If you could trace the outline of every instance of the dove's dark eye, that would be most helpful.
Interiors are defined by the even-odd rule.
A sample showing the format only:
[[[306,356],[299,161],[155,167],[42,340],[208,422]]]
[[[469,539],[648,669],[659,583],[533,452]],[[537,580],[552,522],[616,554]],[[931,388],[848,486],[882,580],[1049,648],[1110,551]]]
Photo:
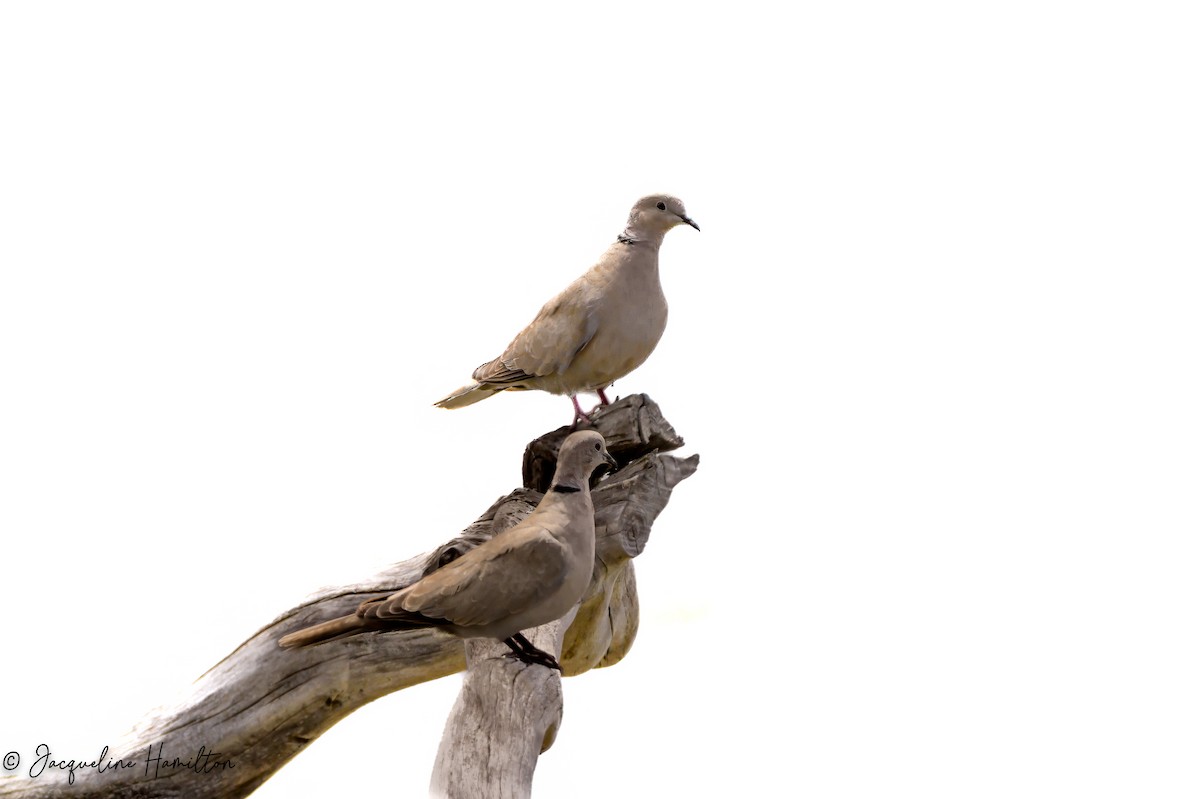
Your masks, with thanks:
[[[600,451],[601,447],[601,444],[597,442],[594,446],[596,451]]]
[[[660,201],[661,202],[658,202],[656,207],[661,211],[662,210],[666,210],[666,206],[664,202]]]

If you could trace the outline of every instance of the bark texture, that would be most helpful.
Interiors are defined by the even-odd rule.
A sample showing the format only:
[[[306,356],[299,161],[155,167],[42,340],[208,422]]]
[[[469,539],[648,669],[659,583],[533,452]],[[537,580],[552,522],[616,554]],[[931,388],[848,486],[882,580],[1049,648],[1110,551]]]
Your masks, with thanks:
[[[469,668],[459,697],[445,726],[430,791],[446,797],[528,797],[538,754],[553,743],[562,715],[562,687],[558,673],[512,660],[505,645],[487,640],[462,641],[438,630],[366,634],[299,650],[281,650],[275,642],[285,633],[353,611],[362,600],[394,592],[524,518],[537,503],[553,472],[555,452],[569,431],[563,427],[530,443],[523,464],[524,486],[497,501],[461,535],[429,553],[396,564],[359,583],[323,590],[276,618],[202,676],[184,701],[152,712],[96,766],[76,768],[72,785],[65,771],[44,770],[36,779],[17,773],[0,778],[0,797],[119,797],[229,799],[246,796],[318,736],[359,707],[390,692]],[[566,676],[618,662],[628,651],[637,632],[638,607],[632,560],[645,547],[652,523],[665,506],[675,485],[696,471],[699,456],[683,459],[660,454],[684,444],[648,397],[635,394],[601,410],[593,420],[621,468],[594,488],[597,529],[597,557],[592,581],[581,603],[563,619],[526,633],[537,646],[558,655]]]

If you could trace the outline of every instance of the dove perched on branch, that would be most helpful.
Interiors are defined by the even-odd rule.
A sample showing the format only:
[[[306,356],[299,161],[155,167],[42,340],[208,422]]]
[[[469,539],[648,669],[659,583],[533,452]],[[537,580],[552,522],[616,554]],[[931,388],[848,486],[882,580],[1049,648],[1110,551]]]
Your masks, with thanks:
[[[664,333],[668,307],[659,281],[658,252],[667,231],[683,223],[699,230],[679,199],[666,195],[652,195],[639,199],[632,209],[625,230],[592,268],[546,304],[531,323],[518,334],[499,357],[475,369],[472,381],[435,403],[438,407],[457,408],[472,404],[501,391],[536,389],[571,397],[576,421],[588,421],[576,396],[580,391],[597,392],[602,405],[609,404],[603,389],[644,363]]]
[[[301,647],[357,633],[437,627],[462,638],[487,637],[503,640],[520,660],[562,670],[555,657],[535,647],[521,632],[562,618],[582,597],[592,577],[595,557],[595,520],[588,479],[599,466],[617,467],[600,434],[594,431],[579,431],[568,436],[561,446],[552,485],[534,510],[522,521],[406,587],[386,597],[364,601],[355,613],[284,635],[278,642],[284,648]]]

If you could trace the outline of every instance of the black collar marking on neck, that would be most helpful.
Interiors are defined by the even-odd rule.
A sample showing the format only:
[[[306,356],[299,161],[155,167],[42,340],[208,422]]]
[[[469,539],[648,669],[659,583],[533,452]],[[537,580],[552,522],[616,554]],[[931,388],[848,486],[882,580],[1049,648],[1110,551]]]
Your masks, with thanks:
[[[618,235],[617,241],[624,244],[634,244],[638,242],[638,240],[624,234]]]
[[[557,493],[573,493],[581,491],[579,487],[563,484],[556,484],[551,486],[551,490]]]

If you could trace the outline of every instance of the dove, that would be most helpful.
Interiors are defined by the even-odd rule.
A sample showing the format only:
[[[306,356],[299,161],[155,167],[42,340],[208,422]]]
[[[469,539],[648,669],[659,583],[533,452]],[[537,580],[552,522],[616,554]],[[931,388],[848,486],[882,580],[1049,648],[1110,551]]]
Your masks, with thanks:
[[[677,225],[686,224],[699,230],[678,198],[659,194],[640,198],[631,209],[626,228],[595,265],[544,306],[530,324],[516,336],[499,357],[476,368],[469,383],[435,403],[439,407],[452,409],[469,405],[503,391],[536,389],[570,397],[575,411],[573,423],[589,421],[576,396],[580,392],[597,392],[602,406],[610,403],[603,390],[641,365],[654,350],[665,329],[668,309],[659,278],[658,255],[665,234]]]
[[[282,637],[278,643],[283,648],[301,647],[356,633],[437,627],[461,638],[489,637],[502,640],[519,660],[561,670],[556,658],[533,645],[521,632],[562,618],[582,597],[592,577],[595,555],[595,522],[589,479],[599,466],[617,467],[599,432],[585,430],[569,434],[560,448],[555,474],[550,487],[535,509],[523,520],[392,595],[363,602],[355,613],[305,628]]]

